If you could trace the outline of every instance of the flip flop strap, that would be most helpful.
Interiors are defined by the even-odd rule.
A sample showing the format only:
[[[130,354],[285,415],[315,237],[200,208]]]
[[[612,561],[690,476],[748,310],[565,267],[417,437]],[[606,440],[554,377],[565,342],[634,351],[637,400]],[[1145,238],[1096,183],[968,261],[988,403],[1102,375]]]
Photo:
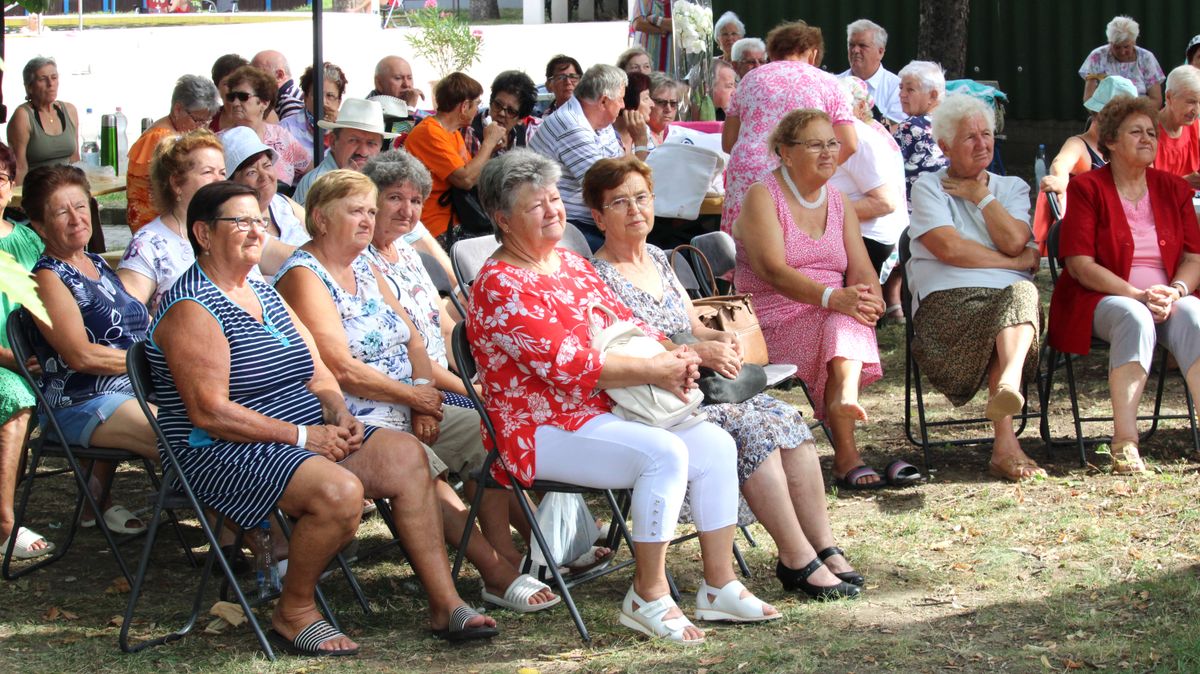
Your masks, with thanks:
[[[851,470],[843,476],[842,480],[849,484],[858,485],[862,478],[874,476],[878,478],[879,476],[877,472],[869,466],[865,465],[861,465]]]
[[[322,619],[311,624],[299,633],[293,640],[293,644],[299,649],[306,652],[318,652],[321,645],[333,639],[346,636],[326,621]]]
[[[454,609],[451,614],[448,622],[450,632],[460,632],[466,629],[468,622],[472,619],[481,615],[468,605],[464,604]]]
[[[511,583],[504,595],[504,600],[521,605],[529,605],[529,600],[539,592],[550,589],[549,586],[535,579],[531,576],[527,574],[523,574]]]

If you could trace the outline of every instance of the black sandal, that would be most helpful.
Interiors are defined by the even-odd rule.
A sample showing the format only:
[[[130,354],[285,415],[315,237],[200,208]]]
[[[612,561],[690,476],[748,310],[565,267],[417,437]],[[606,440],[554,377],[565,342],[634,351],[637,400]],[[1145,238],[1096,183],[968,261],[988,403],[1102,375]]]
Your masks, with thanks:
[[[845,572],[834,572],[834,575],[847,583],[860,587],[865,587],[865,577],[856,571],[852,570]],[[818,559],[823,562],[833,556],[841,556],[846,559],[844,551],[838,547],[834,546],[830,546],[818,552]]]
[[[781,561],[777,561],[776,575],[786,591],[801,590],[811,598],[822,601],[858,597],[862,591],[861,587],[843,581],[833,586],[819,586],[811,583],[806,579],[823,566],[820,559],[815,558],[802,569],[798,570],[787,567]]]

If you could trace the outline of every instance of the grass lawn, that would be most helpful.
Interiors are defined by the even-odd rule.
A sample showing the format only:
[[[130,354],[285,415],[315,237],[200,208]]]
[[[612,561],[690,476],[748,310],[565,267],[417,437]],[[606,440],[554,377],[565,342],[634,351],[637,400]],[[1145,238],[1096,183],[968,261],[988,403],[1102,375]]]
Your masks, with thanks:
[[[574,595],[594,638],[590,645],[580,642],[564,607],[525,617],[497,611],[503,634],[488,645],[451,648],[426,636],[425,600],[408,567],[391,551],[358,566],[359,577],[376,610],[365,616],[337,575],[323,584],[343,623],[363,647],[362,655],[335,663],[288,658],[274,664],[265,661],[245,627],[214,635],[201,633],[137,655],[122,655],[117,648],[118,625],[127,598],[113,582],[119,574],[94,532],[83,531],[66,559],[21,581],[0,584],[0,642],[11,671],[234,672],[397,671],[512,672],[524,667],[543,672],[1032,672],[1078,670],[1194,672],[1200,668],[1200,470],[1184,425],[1173,421],[1142,447],[1156,473],[1139,479],[1109,475],[1107,457],[1089,453],[1091,464],[1081,469],[1071,450],[1059,449],[1050,458],[1033,428],[1024,437],[1025,448],[1049,470],[1050,478],[1018,486],[986,477],[987,448],[936,448],[931,482],[911,490],[828,495],[835,534],[857,568],[869,578],[861,600],[821,605],[784,592],[774,578],[774,544],[758,524],[751,528],[759,547],[738,540],[754,573],[746,586],[784,611],[784,619],[768,625],[712,628],[703,647],[683,649],[648,642],[617,624],[618,605],[632,578],[627,570],[580,588]],[[879,469],[894,457],[921,458],[903,436],[903,329],[890,325],[879,332],[887,376],[865,392],[864,402],[874,421],[861,431],[867,460]],[[189,605],[194,577],[169,532],[156,545],[150,588],[134,630],[143,636],[174,628]],[[33,528],[60,537],[71,493],[66,478],[51,478],[34,503]],[[683,609],[691,612],[700,575],[698,547],[693,540],[671,551],[668,562],[684,593]],[[1107,407],[1101,360],[1093,358],[1083,370],[1085,406],[1101,412]],[[125,504],[142,505],[142,478],[123,470],[117,486]],[[1054,433],[1062,436],[1070,425],[1064,383],[1051,402]],[[467,566],[459,590],[468,601],[478,601],[479,579]],[[359,538],[382,541],[386,530],[376,517],[365,524]],[[1182,404],[1182,388],[1174,376],[1165,398],[1173,411]],[[807,409],[799,388],[779,395]],[[831,454],[824,437],[820,438],[827,479]],[[935,412],[950,408],[942,397],[928,397]],[[124,549],[134,562],[142,547],[135,542]]]

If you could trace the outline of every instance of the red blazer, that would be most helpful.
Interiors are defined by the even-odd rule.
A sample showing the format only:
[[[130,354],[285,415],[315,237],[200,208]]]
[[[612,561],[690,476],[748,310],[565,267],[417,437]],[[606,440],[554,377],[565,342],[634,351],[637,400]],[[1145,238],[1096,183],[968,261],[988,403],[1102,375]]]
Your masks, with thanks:
[[[1061,226],[1059,253],[1061,258],[1080,255],[1093,257],[1098,263],[1128,281],[1134,250],[1132,236],[1109,165],[1074,177],[1068,185],[1068,209]],[[1181,177],[1151,168],[1145,173],[1164,266],[1170,279],[1181,262],[1183,252],[1200,253],[1200,228],[1192,201],[1192,189]],[[1105,295],[1085,288],[1064,268],[1053,291],[1050,308],[1049,329],[1049,344],[1061,352],[1085,354],[1089,351],[1095,307]]]

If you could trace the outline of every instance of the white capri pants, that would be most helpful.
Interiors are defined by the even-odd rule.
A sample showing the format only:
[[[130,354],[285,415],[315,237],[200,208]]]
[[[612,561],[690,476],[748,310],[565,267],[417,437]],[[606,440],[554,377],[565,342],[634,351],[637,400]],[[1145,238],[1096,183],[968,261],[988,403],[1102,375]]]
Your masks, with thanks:
[[[730,435],[714,424],[704,422],[678,432],[623,420],[612,414],[604,414],[590,420],[574,433],[549,425],[540,426],[535,433],[537,478],[603,489],[632,489],[633,541],[641,543],[662,543],[672,539],[685,494],[690,484],[693,519],[698,532],[707,532],[733,525],[737,522],[738,490],[735,443]]]
[[[1185,374],[1200,357],[1200,298],[1189,295],[1174,303],[1168,319],[1162,323],[1155,324],[1149,309],[1143,303],[1128,297],[1108,296],[1100,301],[1095,311],[1093,325],[1094,334],[1110,343],[1109,362],[1110,370],[1137,360],[1147,374],[1150,370],[1156,342],[1160,341],[1175,358],[1181,370]]]

